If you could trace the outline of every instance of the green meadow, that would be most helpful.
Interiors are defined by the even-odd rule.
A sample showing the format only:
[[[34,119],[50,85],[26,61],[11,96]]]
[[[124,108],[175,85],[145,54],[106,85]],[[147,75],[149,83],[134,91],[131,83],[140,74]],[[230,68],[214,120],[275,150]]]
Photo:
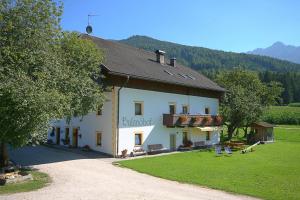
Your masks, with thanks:
[[[219,157],[216,156],[214,150],[210,151],[201,151],[199,150],[162,156],[128,160],[119,162],[121,166],[129,168],[137,171],[143,173],[166,179],[203,186],[235,193],[253,196],[266,199],[300,199],[300,126],[286,126],[275,127],[275,142],[257,146],[254,151],[246,154],[242,154],[238,151],[234,152],[232,156],[228,156],[224,155]]]

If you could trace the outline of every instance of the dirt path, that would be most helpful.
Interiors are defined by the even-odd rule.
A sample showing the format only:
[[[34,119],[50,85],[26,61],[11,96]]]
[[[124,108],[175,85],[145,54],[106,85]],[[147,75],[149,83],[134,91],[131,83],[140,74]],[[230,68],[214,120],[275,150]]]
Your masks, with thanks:
[[[12,158],[21,163],[27,165],[32,165],[44,172],[48,173],[54,181],[50,185],[37,191],[8,195],[4,196],[0,196],[0,200],[58,200],[62,199],[83,200],[107,200],[133,200],[137,199],[150,200],[156,200],[169,199],[173,200],[194,199],[209,199],[228,200],[255,199],[250,197],[235,195],[220,191],[166,180],[135,172],[131,170],[114,166],[110,163],[115,159],[109,158],[88,158],[82,155],[41,146],[42,147],[27,147],[12,153]]]

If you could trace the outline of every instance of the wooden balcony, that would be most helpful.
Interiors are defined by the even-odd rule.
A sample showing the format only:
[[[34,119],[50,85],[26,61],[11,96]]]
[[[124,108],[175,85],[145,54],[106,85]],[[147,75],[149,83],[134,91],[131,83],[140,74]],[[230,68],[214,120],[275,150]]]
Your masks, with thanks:
[[[169,127],[188,127],[186,126],[194,127],[213,126],[221,126],[222,124],[222,117],[218,115],[199,115],[181,114],[163,114],[163,125]]]

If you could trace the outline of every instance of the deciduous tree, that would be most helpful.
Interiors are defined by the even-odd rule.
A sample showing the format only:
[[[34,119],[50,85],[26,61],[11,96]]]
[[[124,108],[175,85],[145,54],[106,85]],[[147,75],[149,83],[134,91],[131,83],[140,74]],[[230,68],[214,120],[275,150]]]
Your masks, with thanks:
[[[5,145],[9,144],[15,147],[21,146],[31,142],[35,142],[39,141],[46,136],[46,132],[49,120],[59,118],[83,115],[97,108],[103,101],[104,97],[101,88],[97,82],[100,78],[100,64],[103,59],[103,53],[90,41],[86,39],[82,39],[79,34],[62,32],[60,25],[60,17],[62,13],[62,5],[49,0],[1,0],[0,7],[0,121],[1,166],[5,165],[8,158],[6,153]]]
[[[267,84],[262,83],[259,78],[257,73],[245,70],[239,69],[234,69],[234,70],[221,73],[217,78],[217,81],[219,84],[227,89],[227,91],[220,105],[220,113],[224,118],[225,124],[228,129],[228,139],[231,139],[234,132],[237,128],[242,127],[248,127],[252,123],[258,120],[262,115],[264,110],[269,106],[274,104],[278,99],[282,91],[281,87],[278,83],[274,82]]]

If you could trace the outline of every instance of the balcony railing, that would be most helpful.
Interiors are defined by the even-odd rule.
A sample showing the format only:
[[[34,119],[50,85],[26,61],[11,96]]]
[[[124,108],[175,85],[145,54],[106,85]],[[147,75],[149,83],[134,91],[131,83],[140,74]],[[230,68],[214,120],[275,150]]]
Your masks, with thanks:
[[[167,126],[168,127],[184,127],[188,126],[193,127],[214,126],[218,126],[222,125],[222,117],[218,115],[200,115],[180,114],[163,114],[163,125]]]

